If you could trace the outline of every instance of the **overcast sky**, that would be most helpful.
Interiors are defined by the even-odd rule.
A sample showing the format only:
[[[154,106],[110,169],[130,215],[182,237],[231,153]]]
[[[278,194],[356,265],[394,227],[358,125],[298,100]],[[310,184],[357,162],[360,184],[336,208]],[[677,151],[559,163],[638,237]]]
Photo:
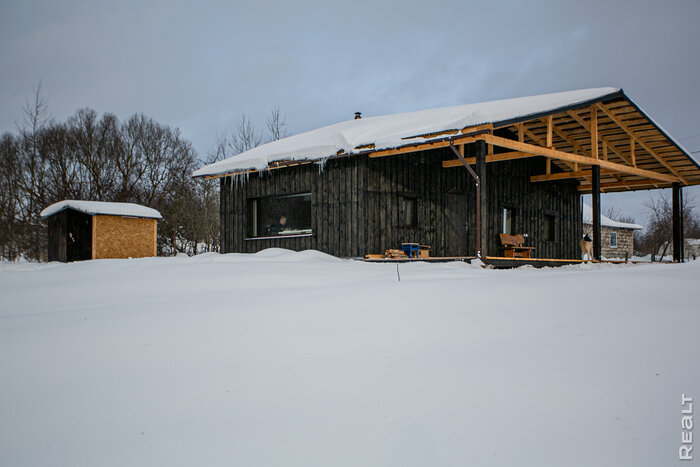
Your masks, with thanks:
[[[356,110],[369,116],[597,86],[618,86],[692,152],[700,150],[699,83],[700,3],[696,0],[664,2],[628,1],[497,1],[491,2],[445,1],[347,2],[315,1],[253,2],[103,1],[2,1],[0,11],[0,132],[13,131],[22,117],[22,107],[40,81],[52,117],[63,121],[81,107],[114,113],[121,119],[140,111],[162,123],[179,128],[203,158],[212,148],[216,136],[228,131],[243,113],[261,128],[271,108],[279,105],[293,134],[351,118]],[[606,195],[603,202],[623,209],[643,223],[646,217],[641,203],[650,192]],[[686,189],[686,194],[700,198],[700,189]]]

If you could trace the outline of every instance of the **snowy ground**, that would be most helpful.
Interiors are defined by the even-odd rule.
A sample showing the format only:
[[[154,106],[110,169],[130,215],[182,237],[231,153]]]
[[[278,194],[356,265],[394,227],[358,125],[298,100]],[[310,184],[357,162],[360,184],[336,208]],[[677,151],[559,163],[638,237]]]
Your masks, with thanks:
[[[676,466],[681,437],[681,393],[700,398],[700,317],[699,308],[700,261],[678,265],[581,265],[552,269],[487,270],[461,263],[400,265],[401,282],[397,282],[396,265],[338,260],[316,252],[269,250],[256,255],[220,255],[132,260],[102,260],[68,264],[0,264],[0,464],[11,466],[458,466]]]

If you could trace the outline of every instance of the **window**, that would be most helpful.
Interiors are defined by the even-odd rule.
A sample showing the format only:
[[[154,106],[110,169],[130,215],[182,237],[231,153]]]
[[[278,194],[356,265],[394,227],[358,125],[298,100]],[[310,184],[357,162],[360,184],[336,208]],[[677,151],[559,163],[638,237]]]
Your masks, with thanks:
[[[249,237],[270,237],[300,235],[308,235],[312,233],[311,222],[311,193],[259,198],[249,200]]]
[[[556,219],[555,215],[551,214],[545,214],[543,218],[543,224],[542,241],[549,241],[553,242],[556,241]]]
[[[503,208],[502,215],[502,233],[511,235],[515,235],[515,210],[510,208]]]
[[[399,225],[406,227],[415,227],[417,224],[416,199],[400,196],[399,199]]]
[[[617,233],[615,232],[611,232],[610,235],[610,247],[612,248],[616,248],[617,246]]]

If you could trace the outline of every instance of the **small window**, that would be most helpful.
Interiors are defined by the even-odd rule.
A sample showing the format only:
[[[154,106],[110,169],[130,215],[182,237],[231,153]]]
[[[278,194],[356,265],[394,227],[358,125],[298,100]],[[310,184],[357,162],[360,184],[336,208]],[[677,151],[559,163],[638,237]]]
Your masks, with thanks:
[[[249,200],[249,210],[250,214],[249,225],[249,237],[270,237],[312,234],[311,219],[311,193],[304,193],[292,195],[258,198]]]
[[[543,218],[543,240],[552,242],[556,240],[556,219],[555,215],[551,214],[545,214]]]
[[[502,233],[511,235],[515,235],[515,210],[508,208],[504,208],[502,212]]]
[[[611,232],[610,235],[610,247],[612,248],[616,248],[617,246],[617,233],[615,232]]]
[[[401,196],[399,199],[399,225],[406,227],[415,227],[417,224],[416,199]]]

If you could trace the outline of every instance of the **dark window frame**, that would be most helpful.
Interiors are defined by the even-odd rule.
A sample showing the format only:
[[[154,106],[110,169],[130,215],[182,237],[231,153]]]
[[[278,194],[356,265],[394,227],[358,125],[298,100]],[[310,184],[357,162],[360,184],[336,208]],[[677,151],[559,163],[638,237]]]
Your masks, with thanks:
[[[246,214],[245,225],[246,233],[245,240],[261,240],[309,237],[314,235],[313,222],[313,215],[314,211],[313,202],[313,192],[308,190],[298,192],[248,197],[246,200]],[[309,229],[296,229],[304,231],[286,234],[282,232],[275,234],[267,233],[260,234],[258,222],[259,211],[259,202],[262,200],[268,200],[276,198],[291,198],[301,196],[309,196],[308,202],[309,206]]]
[[[418,197],[414,195],[405,193],[398,193],[398,219],[397,226],[400,228],[411,228],[415,229],[419,228],[418,215]],[[404,211],[402,208],[402,204],[404,200],[411,202],[412,206],[411,211],[412,223],[405,223]]]
[[[559,243],[559,230],[558,213],[554,211],[543,211],[541,226],[541,233],[542,241],[552,243]],[[547,230],[547,224],[546,219],[549,218],[552,220],[552,224],[553,230],[551,240],[545,233]]]
[[[499,233],[502,233],[512,235],[525,234],[522,232],[518,232],[518,220],[520,216],[520,210],[517,206],[510,204],[503,204],[500,211]],[[506,222],[505,213],[506,211],[510,211],[511,215],[510,220],[510,224],[511,232],[506,232],[505,226]]]

